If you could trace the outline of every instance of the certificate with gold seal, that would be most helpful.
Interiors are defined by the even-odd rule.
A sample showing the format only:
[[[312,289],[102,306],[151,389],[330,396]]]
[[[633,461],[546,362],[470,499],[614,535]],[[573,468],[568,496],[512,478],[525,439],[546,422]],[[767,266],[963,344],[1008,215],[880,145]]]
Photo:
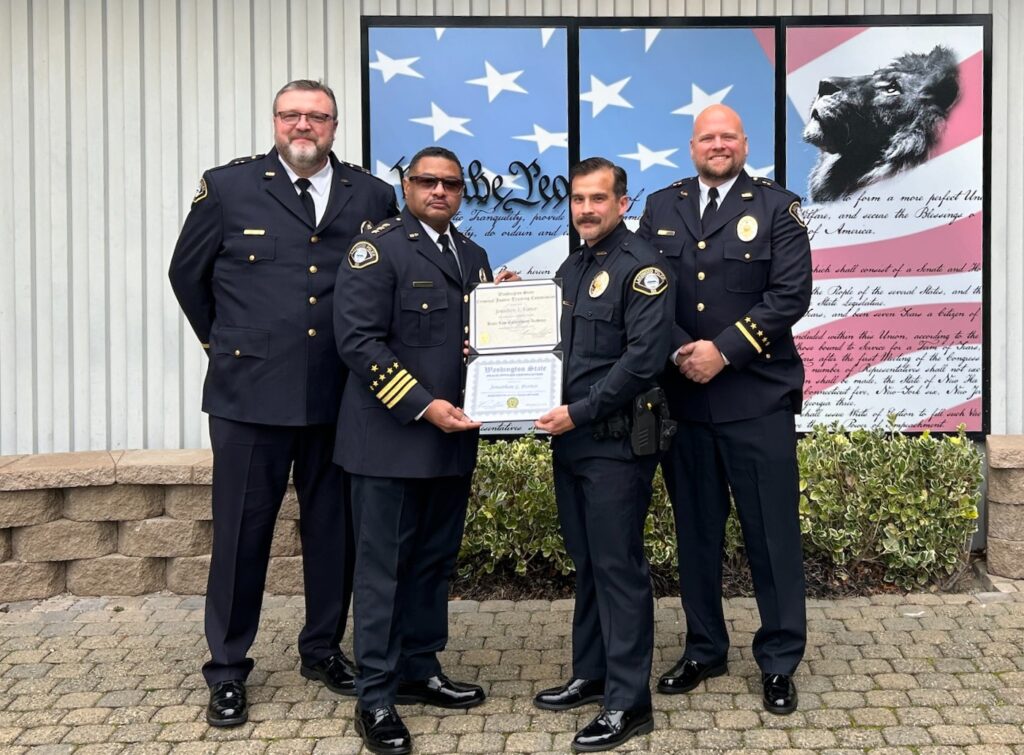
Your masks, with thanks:
[[[479,354],[549,351],[555,348],[560,339],[559,326],[561,311],[561,288],[558,281],[550,279],[503,282],[499,284],[480,284],[473,289],[469,300],[470,308],[469,343],[472,350]]]
[[[560,354],[556,352],[480,355],[472,358],[468,361],[464,411],[472,420],[486,423],[522,420],[534,420],[561,403],[562,365]]]

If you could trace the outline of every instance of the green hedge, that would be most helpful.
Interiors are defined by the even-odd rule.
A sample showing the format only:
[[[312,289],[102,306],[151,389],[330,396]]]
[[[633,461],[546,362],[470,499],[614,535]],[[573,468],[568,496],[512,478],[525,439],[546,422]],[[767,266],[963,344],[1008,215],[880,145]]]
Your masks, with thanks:
[[[910,437],[896,431],[892,419],[887,429],[846,431],[837,426],[817,426],[797,444],[801,481],[800,517],[805,556],[824,564],[838,581],[860,567],[871,566],[881,571],[885,581],[907,590],[948,579],[966,563],[971,537],[975,531],[982,478],[982,455],[961,429],[958,434],[936,437],[928,433]],[[528,436],[512,441],[481,442],[462,548],[462,572],[478,568],[489,574],[499,567],[510,567],[521,576],[538,567],[567,574],[573,570],[559,533],[552,477],[550,447],[546,440]],[[644,534],[649,558],[654,567],[673,567],[676,561],[675,534],[671,509],[659,471]],[[735,511],[727,525],[726,560],[734,566],[745,560]]]

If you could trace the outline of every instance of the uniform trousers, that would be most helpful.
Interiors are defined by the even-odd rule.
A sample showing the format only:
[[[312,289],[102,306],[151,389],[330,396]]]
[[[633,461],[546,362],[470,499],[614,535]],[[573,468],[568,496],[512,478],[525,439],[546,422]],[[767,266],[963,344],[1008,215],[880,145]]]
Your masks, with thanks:
[[[291,426],[258,425],[211,416],[209,422],[213,456],[213,543],[206,602],[205,629],[211,657],[202,670],[208,685],[228,680],[245,680],[255,663],[247,655],[257,631],[274,528],[293,464],[293,478],[299,502],[306,618],[297,643],[302,662],[311,665],[338,652],[351,598],[354,555],[351,516],[346,474],[332,462],[335,429],[333,425]]]
[[[636,710],[651,706],[649,683],[653,649],[653,599],[649,567],[643,544],[643,529],[651,497],[653,477],[658,457],[644,457],[628,461],[603,458],[575,458],[558,452],[557,446],[553,456],[554,481],[560,525],[566,548],[576,568],[576,592],[572,636],[573,678],[605,681],[604,707],[613,710]]]
[[[353,510],[356,534],[356,565],[353,591],[355,624],[354,650],[359,671],[355,682],[361,709],[370,710],[394,704],[398,681],[421,681],[442,672],[437,653],[446,647],[448,636],[448,590],[462,538],[472,475],[420,479],[375,477],[352,474]]]
[[[753,640],[753,655],[763,673],[792,674],[802,658],[806,641],[805,589],[800,529],[798,516],[799,488],[794,414],[786,409],[761,417],[730,422],[714,423],[681,421],[672,445],[663,463],[664,477],[673,507],[678,543],[680,588],[687,626],[685,658],[712,665],[727,660],[729,640],[722,608],[722,565],[725,525],[730,509],[730,488],[735,502],[751,570],[761,625]]]

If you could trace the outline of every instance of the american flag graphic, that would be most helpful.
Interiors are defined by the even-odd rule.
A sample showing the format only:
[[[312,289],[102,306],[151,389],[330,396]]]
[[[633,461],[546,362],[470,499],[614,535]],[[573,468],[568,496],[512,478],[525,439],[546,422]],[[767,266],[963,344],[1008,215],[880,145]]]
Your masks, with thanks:
[[[983,27],[974,26],[793,27],[786,29],[786,185],[807,198],[809,177],[820,151],[801,137],[822,78],[867,75],[905,53],[927,53],[938,45],[951,49],[958,60],[959,96],[927,161],[833,202],[803,202],[813,248],[815,290],[810,311],[794,329],[807,371],[801,429],[836,420],[851,428],[881,425],[892,412],[903,430],[982,430],[982,351]],[[550,277],[569,250],[567,186],[569,143],[566,27],[370,27],[365,55],[369,65],[370,171],[396,185],[410,157],[424,145],[439,144],[457,152],[466,168],[467,194],[455,224],[487,249],[493,266],[505,264],[529,277]],[[695,116],[706,106],[723,102],[741,114],[750,143],[748,173],[775,178],[775,27],[628,28],[581,26],[579,32],[579,155],[603,155],[626,168],[633,204],[625,220],[635,230],[648,193],[694,173],[688,146]]]
[[[848,198],[802,205],[812,238],[815,289],[811,309],[794,330],[807,371],[802,427],[837,420],[852,428],[884,425],[888,413],[896,413],[900,427],[911,430],[954,430],[962,422],[970,431],[982,431],[982,348],[983,30],[980,26],[848,27],[787,28],[787,185],[795,192],[808,196],[808,177],[820,152],[801,138],[822,79],[867,75],[905,53],[927,54],[940,44],[952,51],[958,63],[959,97],[949,114],[939,141],[922,164],[852,192]]]

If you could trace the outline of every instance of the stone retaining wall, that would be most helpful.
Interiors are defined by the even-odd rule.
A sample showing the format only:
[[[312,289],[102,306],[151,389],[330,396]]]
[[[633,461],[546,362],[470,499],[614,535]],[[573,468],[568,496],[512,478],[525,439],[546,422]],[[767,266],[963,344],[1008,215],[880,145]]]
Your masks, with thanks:
[[[1024,578],[1024,435],[994,435],[987,438],[988,485],[987,490],[988,524],[987,553],[987,567],[990,574],[1017,579]]]
[[[0,457],[0,602],[46,598],[66,591],[78,595],[138,595],[166,589],[179,594],[205,594],[211,542],[211,456],[209,451],[170,451],[91,452]],[[266,590],[273,594],[300,595],[303,587],[298,526],[298,507],[293,488],[289,487],[274,535]]]

